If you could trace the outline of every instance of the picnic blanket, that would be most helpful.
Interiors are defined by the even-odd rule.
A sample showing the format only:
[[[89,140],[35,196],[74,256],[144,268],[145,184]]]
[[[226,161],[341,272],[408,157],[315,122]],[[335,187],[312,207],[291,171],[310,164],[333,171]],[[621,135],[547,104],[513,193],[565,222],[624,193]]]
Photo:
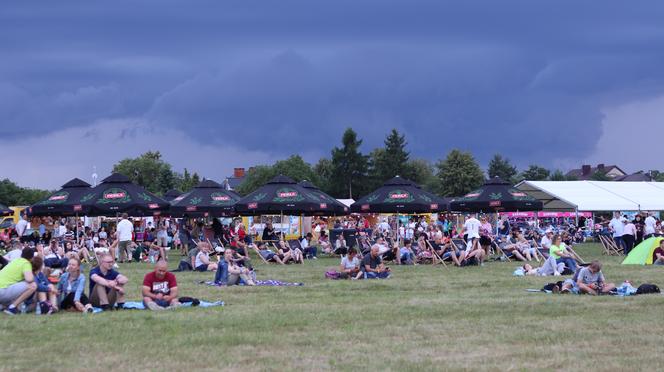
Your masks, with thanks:
[[[631,296],[636,295],[637,289],[629,284],[624,284],[617,288],[615,293],[604,294],[607,295],[621,297]],[[549,294],[554,293],[550,290],[538,289],[534,289],[530,288],[525,290],[528,292],[537,293],[545,293]],[[570,294],[577,294],[579,293],[570,292]]]
[[[303,283],[286,282],[275,280],[256,280],[255,282],[256,286],[268,286],[285,287],[298,286],[302,286],[305,284]],[[214,281],[203,281],[198,284],[204,284],[209,286],[213,286],[220,287],[225,285],[216,284]],[[244,285],[243,283],[238,285]]]
[[[136,301],[130,301],[124,303],[123,309],[132,310],[145,310],[146,308],[142,302]],[[201,300],[198,306],[203,308],[221,306],[225,305],[224,301],[219,301],[211,302],[203,301]],[[180,307],[192,307],[192,302],[183,302]],[[100,308],[93,307],[93,313],[99,313],[104,311]]]

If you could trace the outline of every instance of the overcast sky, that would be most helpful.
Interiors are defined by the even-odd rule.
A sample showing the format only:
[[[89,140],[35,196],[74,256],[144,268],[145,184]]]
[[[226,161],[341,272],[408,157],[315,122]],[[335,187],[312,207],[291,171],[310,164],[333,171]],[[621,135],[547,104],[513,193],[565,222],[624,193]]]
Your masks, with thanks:
[[[94,165],[103,179],[118,160],[158,149],[179,172],[185,167],[220,182],[235,167],[269,163],[295,153],[314,163],[338,144],[345,127],[353,127],[364,140],[365,153],[381,144],[391,127],[406,134],[412,156],[436,161],[454,147],[471,151],[484,166],[494,153],[502,153],[522,168],[532,163],[567,169],[586,162],[616,164],[628,171],[660,168],[664,131],[664,1],[456,1],[281,1],[178,1],[57,2],[5,2],[0,9],[0,142],[4,161],[0,173],[26,187],[55,188],[75,176],[89,180]]]

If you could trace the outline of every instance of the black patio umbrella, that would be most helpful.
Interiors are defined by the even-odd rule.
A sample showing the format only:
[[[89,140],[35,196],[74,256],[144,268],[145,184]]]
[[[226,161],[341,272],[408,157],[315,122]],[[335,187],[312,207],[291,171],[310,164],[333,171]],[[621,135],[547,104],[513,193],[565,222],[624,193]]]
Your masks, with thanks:
[[[298,215],[333,215],[334,211],[330,203],[323,203],[318,195],[314,195],[311,191],[299,185],[294,180],[282,175],[275,177],[263,186],[238,201],[235,205],[235,210],[238,215],[262,215],[275,214]]]
[[[338,216],[342,215],[346,215],[349,213],[350,209],[345,205],[326,193],[321,190],[309,181],[304,180],[298,183],[301,186],[308,190],[313,195],[319,198],[319,202],[326,205],[327,207],[325,211],[329,213],[327,209],[329,209],[333,214]]]
[[[63,185],[61,189],[48,196],[46,199],[40,201],[28,208],[28,214],[32,216],[65,216],[84,215],[89,212],[90,207],[90,203],[83,203],[79,200],[91,191],[90,184],[78,178],[74,178]]]
[[[214,217],[220,217],[233,216],[234,212],[233,205],[242,198],[234,192],[227,190],[222,186],[216,182],[211,180],[204,180],[187,193],[181,195],[171,201],[171,207],[169,212],[173,216],[205,217],[209,216]]]
[[[508,182],[504,181],[498,177],[495,177],[490,180],[486,181],[482,187],[469,193],[462,197],[454,199],[450,204],[450,210],[460,212],[491,212],[514,211],[538,211],[543,209],[543,204],[542,202],[511,186]]]
[[[351,205],[351,211],[355,213],[398,213],[402,214],[419,213],[433,213],[447,210],[447,205],[444,199],[422,189],[415,183],[397,176],[384,183],[381,187],[369,194],[361,198]]]
[[[163,198],[168,201],[172,201],[176,198],[183,194],[181,191],[175,189],[171,189],[164,194]]]
[[[14,214],[14,211],[9,208],[5,205],[4,204],[0,204],[0,216],[9,216]]]
[[[90,203],[90,209],[89,216],[115,216],[119,213],[127,213],[133,216],[141,216],[158,214],[170,207],[169,203],[163,199],[149,192],[142,187],[131,182],[131,180],[124,175],[115,173],[103,180],[101,184],[90,190],[90,192],[81,197],[80,202],[84,204]]]

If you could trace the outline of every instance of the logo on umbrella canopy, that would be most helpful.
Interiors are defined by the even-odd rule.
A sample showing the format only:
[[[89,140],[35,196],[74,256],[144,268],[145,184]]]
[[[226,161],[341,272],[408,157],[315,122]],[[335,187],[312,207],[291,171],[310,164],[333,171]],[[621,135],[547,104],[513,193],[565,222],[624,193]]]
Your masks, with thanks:
[[[256,209],[258,207],[258,203],[249,203],[247,207],[249,209]]]
[[[65,191],[64,191],[53,194],[52,196],[51,196],[45,201],[41,204],[58,204],[63,203],[68,199],[69,193]]]
[[[98,200],[98,203],[127,203],[131,201],[131,198],[125,190],[118,188],[110,188],[103,193],[102,198]]]
[[[212,204],[215,205],[227,205],[232,203],[232,198],[228,195],[221,193],[216,192],[211,194]]]
[[[276,196],[278,196],[272,200],[278,202],[286,202],[301,201],[305,199],[295,190],[291,188],[281,188],[276,191]]]
[[[410,202],[414,201],[414,199],[411,194],[407,191],[403,190],[394,190],[388,193],[388,198],[384,201],[388,203],[405,202]]]

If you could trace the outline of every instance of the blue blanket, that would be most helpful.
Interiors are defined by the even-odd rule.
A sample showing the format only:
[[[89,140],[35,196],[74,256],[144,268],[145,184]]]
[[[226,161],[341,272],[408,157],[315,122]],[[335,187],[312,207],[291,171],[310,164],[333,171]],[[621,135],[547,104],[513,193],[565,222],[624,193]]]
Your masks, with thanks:
[[[123,309],[144,310],[146,309],[143,302],[133,301],[135,302],[126,302],[123,307]],[[219,306],[223,306],[225,305],[224,301],[208,302],[204,301],[200,301],[200,304],[197,306],[203,308]],[[181,307],[191,307],[193,303],[189,302],[181,303]],[[102,308],[93,308],[93,312],[96,313],[103,312]]]
[[[284,286],[288,287],[293,286],[303,286],[304,284],[305,283],[300,283],[284,282],[276,280],[255,280],[256,286]],[[223,285],[216,284],[215,282],[211,281],[207,281],[203,282],[200,282],[200,284],[204,284],[210,286],[222,287]],[[243,285],[245,284],[241,284],[239,285]]]

